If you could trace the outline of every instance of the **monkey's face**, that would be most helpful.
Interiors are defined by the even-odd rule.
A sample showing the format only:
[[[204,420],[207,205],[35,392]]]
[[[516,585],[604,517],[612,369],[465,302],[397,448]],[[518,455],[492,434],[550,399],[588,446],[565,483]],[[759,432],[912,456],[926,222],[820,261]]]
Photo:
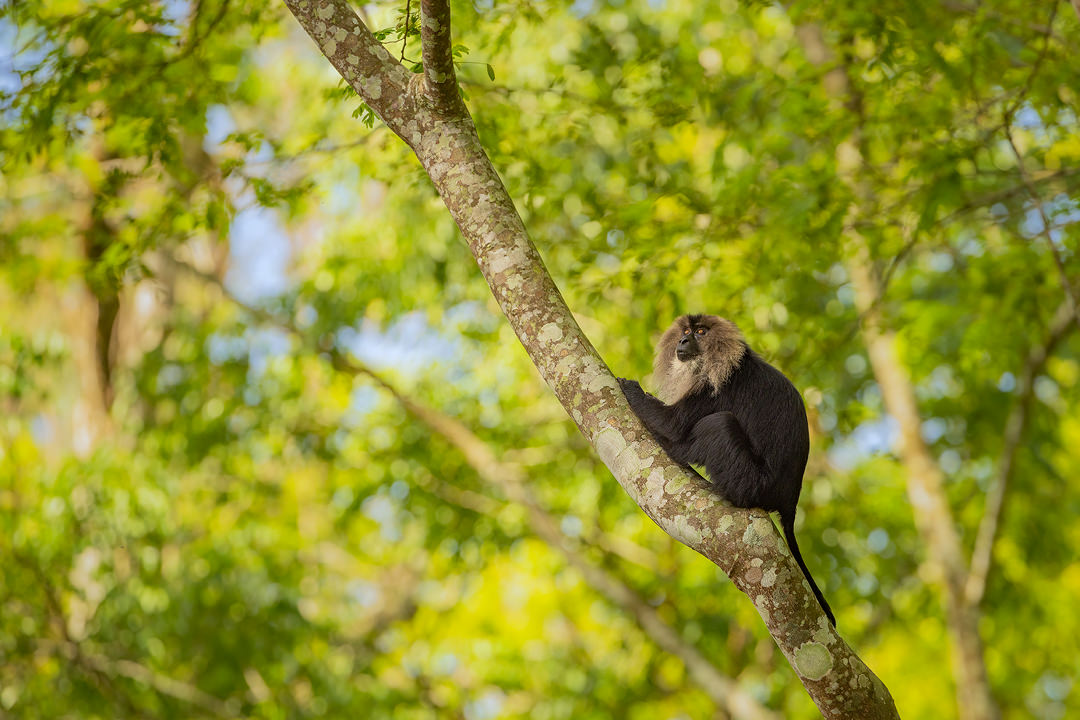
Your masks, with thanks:
[[[703,354],[708,354],[718,340],[710,335],[713,330],[721,331],[726,327],[730,327],[733,332],[737,333],[737,329],[727,321],[715,316],[698,314],[681,316],[676,320],[674,328],[678,334],[678,340],[675,347],[675,354],[678,361],[687,362],[693,360]]]
[[[658,389],[658,396],[666,402],[673,403],[690,393],[707,386],[717,389],[721,387],[747,350],[736,325],[725,319],[714,315],[692,314],[679,317],[661,337],[654,360],[654,380]]]
[[[699,356],[702,351],[702,342],[705,338],[708,332],[709,328],[702,324],[694,325],[687,323],[681,330],[682,334],[676,346],[675,354],[678,360],[683,362],[687,362]]]

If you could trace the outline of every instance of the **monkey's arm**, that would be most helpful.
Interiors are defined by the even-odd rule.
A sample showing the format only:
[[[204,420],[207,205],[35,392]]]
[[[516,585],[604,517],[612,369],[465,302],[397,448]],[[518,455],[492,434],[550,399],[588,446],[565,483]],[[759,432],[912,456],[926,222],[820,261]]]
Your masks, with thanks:
[[[632,409],[649,431],[667,451],[669,444],[679,439],[681,434],[678,430],[673,408],[645,392],[637,381],[623,378],[618,378],[621,387]]]

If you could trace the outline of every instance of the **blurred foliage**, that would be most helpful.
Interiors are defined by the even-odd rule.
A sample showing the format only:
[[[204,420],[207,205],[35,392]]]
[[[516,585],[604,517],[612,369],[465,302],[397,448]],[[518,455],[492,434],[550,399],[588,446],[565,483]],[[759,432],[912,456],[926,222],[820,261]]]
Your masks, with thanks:
[[[747,601],[710,563],[672,542],[626,497],[550,395],[497,310],[469,252],[416,161],[340,82],[280,4],[257,0],[6,0],[0,30],[0,715],[24,718],[202,717],[591,718],[711,717],[715,710],[678,661],[660,651],[627,613],[588,588],[559,552],[532,536],[525,513],[482,482],[459,454],[369,381],[335,366],[333,352],[349,349],[417,401],[463,420],[505,460],[526,466],[533,490],[579,552],[632,586],[710,660],[787,718],[818,715]],[[799,541],[847,639],[888,685],[904,718],[955,716],[941,599],[925,574],[888,419],[858,331],[844,232],[859,231],[887,283],[881,304],[918,391],[924,435],[945,472],[959,532],[971,548],[1026,358],[1065,295],[1052,246],[1076,280],[1079,166],[1077,16],[1067,3],[804,3],[578,0],[574,3],[454,3],[459,78],[483,140],[569,304],[616,375],[643,376],[658,332],[685,310],[725,314],[804,391],[813,424],[813,451],[803,496]],[[1080,625],[1074,610],[1080,591],[1080,494],[1070,479],[1080,473],[1080,343],[1067,336],[1036,378],[1031,415],[999,532],[981,626],[991,683],[1006,718],[1061,718],[1080,714]],[[394,57],[420,58],[415,28],[396,1],[364,9]]]

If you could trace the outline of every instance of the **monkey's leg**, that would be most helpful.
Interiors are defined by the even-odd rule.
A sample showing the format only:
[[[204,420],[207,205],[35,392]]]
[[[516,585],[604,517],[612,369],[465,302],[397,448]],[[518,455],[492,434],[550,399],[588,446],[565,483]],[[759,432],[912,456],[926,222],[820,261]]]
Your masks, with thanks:
[[[761,507],[767,510],[776,510],[771,506],[770,495],[773,479],[763,459],[756,454],[748,437],[735,416],[730,412],[724,411],[707,415],[696,423],[691,434],[687,455],[690,463],[704,466],[711,482],[721,494],[737,507]]]

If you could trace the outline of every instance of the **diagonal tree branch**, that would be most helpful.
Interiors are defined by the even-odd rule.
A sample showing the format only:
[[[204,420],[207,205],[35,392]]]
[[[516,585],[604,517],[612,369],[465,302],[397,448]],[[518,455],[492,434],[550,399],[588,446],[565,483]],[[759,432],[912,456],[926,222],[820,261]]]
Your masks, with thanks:
[[[154,671],[143,665],[126,659],[114,659],[94,653],[80,652],[79,656],[85,664],[97,671],[112,676],[121,676],[149,686],[159,693],[189,704],[209,714],[221,717],[233,717],[238,714],[225,702],[193,685]]]
[[[1043,343],[1031,348],[1017,384],[1018,396],[1006,420],[1002,453],[995,476],[988,492],[983,516],[980,522],[964,590],[965,600],[969,605],[976,606],[980,604],[984,595],[988,575],[991,568],[993,548],[1008,486],[1015,468],[1015,461],[1026,427],[1032,399],[1035,379],[1056,347],[1074,326],[1075,310],[1067,299],[1057,308]]]
[[[303,333],[294,325],[264,309],[245,303],[228,290],[221,279],[167,253],[161,253],[156,257],[169,265],[185,272],[202,282],[212,286],[230,301],[261,322],[275,327],[295,336],[302,341],[306,339]],[[583,530],[582,539],[606,553],[655,572],[658,566],[658,561],[655,553],[625,537],[609,534],[597,528]],[[477,513],[492,514],[502,507],[504,502],[432,477],[433,492],[449,502]],[[329,351],[332,358],[341,353],[332,347]],[[350,374],[357,374],[357,370],[349,369]],[[508,463],[515,466],[519,463]]]
[[[733,508],[712,492],[701,478],[670,461],[631,411],[611,372],[584,335],[543,264],[510,197],[484,151],[468,113],[438,106],[429,95],[387,100],[385,94],[394,83],[365,74],[363,82],[352,83],[370,105],[373,99],[394,109],[412,107],[413,116],[392,111],[380,117],[410,145],[449,209],[505,316],[548,385],[626,492],[669,535],[709,558],[729,575],[735,586],[752,600],[764,623],[825,717],[895,718],[898,714],[888,690],[829,624],[771,519],[762,511]],[[285,0],[296,17],[351,82],[358,75],[357,63],[343,62],[337,44],[342,33],[371,38],[345,0],[309,0],[308,12],[296,12],[302,0]],[[380,97],[372,97],[366,86],[375,87]]]

